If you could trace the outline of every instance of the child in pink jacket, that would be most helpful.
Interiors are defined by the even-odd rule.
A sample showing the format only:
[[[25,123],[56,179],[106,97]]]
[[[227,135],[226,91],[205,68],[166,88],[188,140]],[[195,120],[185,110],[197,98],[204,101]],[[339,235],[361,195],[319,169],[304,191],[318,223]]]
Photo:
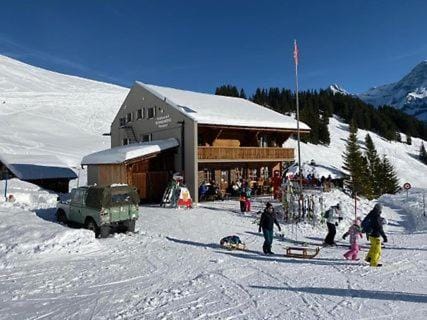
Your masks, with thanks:
[[[361,227],[361,221],[359,217],[354,220],[354,224],[350,226],[347,232],[343,235],[343,239],[345,239],[349,234],[350,238],[350,243],[351,245],[350,250],[345,253],[344,256],[346,259],[359,260],[358,258],[359,246],[357,242],[358,238],[362,238]]]

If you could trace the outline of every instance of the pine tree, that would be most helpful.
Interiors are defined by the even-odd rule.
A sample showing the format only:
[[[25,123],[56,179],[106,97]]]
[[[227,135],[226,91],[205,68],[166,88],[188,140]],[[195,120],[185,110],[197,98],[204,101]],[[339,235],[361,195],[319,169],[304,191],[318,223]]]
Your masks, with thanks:
[[[397,175],[393,166],[384,154],[383,157],[380,163],[380,181],[381,194],[386,194],[384,193],[392,194],[396,193],[399,189],[399,182],[397,176]]]
[[[246,99],[247,97],[243,88],[240,90],[240,95],[239,93],[240,98]]]
[[[381,195],[380,181],[380,164],[381,160],[377,153],[375,146],[369,134],[365,135],[365,142],[366,150],[365,155],[367,159],[367,165],[368,169],[367,174],[369,178],[370,183],[372,187],[373,194],[376,198]]]
[[[420,152],[419,157],[421,161],[425,164],[427,164],[427,154],[426,150],[424,146],[424,143],[422,143],[420,148]]]
[[[362,154],[360,150],[360,147],[357,141],[357,127],[354,122],[350,127],[350,132],[349,137],[347,141],[346,150],[343,155],[344,162],[343,169],[347,171],[350,177],[349,186],[353,193],[357,193],[363,195],[364,188],[363,187],[363,178],[362,176],[365,171],[364,166],[364,161],[362,158]]]
[[[224,86],[217,87],[215,91],[215,95],[229,96],[234,97],[239,97],[239,92],[236,86],[230,85],[222,85]]]
[[[411,136],[408,134],[406,134],[406,142],[408,145],[412,145],[412,143]]]
[[[331,144],[330,143],[330,135],[328,127],[329,121],[329,117],[325,114],[323,114],[320,119],[319,128],[319,141],[324,144],[327,145]]]

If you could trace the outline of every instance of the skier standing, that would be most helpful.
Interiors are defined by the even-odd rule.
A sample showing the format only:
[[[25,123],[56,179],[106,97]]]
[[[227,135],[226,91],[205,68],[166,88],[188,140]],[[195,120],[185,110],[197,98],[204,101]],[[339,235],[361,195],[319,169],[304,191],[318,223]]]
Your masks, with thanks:
[[[350,243],[351,245],[350,250],[345,253],[344,256],[346,259],[359,260],[358,258],[359,246],[357,242],[358,238],[363,236],[362,235],[361,230],[360,224],[361,226],[361,221],[359,217],[357,217],[354,221],[354,222],[350,227],[347,232],[343,235],[343,239],[344,239],[348,236],[350,236]]]
[[[379,267],[383,265],[379,261],[381,257],[381,242],[380,235],[383,239],[384,244],[388,241],[387,237],[384,232],[383,227],[383,220],[381,216],[382,209],[382,205],[379,203],[377,203],[368,215],[367,215],[362,223],[363,230],[366,232],[369,238],[371,246],[369,251],[365,259],[365,261],[369,262],[371,267]]]
[[[274,211],[273,207],[271,203],[267,202],[266,207],[262,213],[259,225],[259,232],[263,231],[264,238],[265,240],[263,246],[263,252],[266,254],[275,254],[271,250],[273,239],[273,228],[275,223],[281,232],[281,228],[276,218],[276,215]]]
[[[325,212],[325,217],[327,220],[328,233],[324,241],[324,246],[335,246],[336,244],[334,238],[335,240],[336,230],[336,226],[338,226],[339,221],[343,220],[341,210],[340,203],[338,203],[334,206],[331,206],[330,209]]]

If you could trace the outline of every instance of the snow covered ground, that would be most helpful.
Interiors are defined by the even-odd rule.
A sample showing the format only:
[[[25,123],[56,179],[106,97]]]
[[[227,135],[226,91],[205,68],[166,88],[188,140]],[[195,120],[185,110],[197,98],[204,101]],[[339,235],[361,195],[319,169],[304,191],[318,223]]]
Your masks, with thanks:
[[[273,246],[276,256],[266,256],[260,253],[263,239],[254,222],[256,214],[240,215],[237,201],[206,203],[192,210],[180,210],[148,206],[142,206],[136,234],[116,234],[107,239],[95,239],[85,230],[69,228],[52,222],[54,210],[49,208],[53,200],[43,191],[30,190],[39,197],[17,199],[15,203],[0,203],[0,319],[281,319],[425,319],[427,312],[426,278],[427,272],[427,253],[425,220],[415,220],[405,201],[406,194],[383,197],[384,214],[389,223],[386,229],[390,240],[383,252],[383,267],[374,269],[359,261],[347,261],[342,256],[347,247],[323,248],[318,256],[310,261],[283,257],[284,246],[289,245],[296,235],[297,230],[288,224],[283,227],[284,239],[276,238]],[[338,228],[339,238],[350,223],[354,208],[351,200],[338,190],[325,195],[327,206],[341,200],[347,217]],[[301,224],[298,228],[298,239],[315,246],[321,243],[326,227]],[[222,236],[237,234],[248,245],[249,251],[228,251],[220,248],[218,242]],[[410,194],[410,206],[421,207],[419,193]],[[372,207],[372,203],[362,201],[358,214],[364,214]],[[264,198],[255,203],[254,211],[263,207]],[[367,249],[364,244],[360,257],[363,259]],[[15,182],[15,188],[22,188],[19,182]],[[348,244],[343,239],[339,244]]]
[[[229,201],[204,204],[192,210],[167,209],[156,206],[142,206],[136,234],[117,234],[107,239],[95,239],[89,231],[62,226],[54,222],[56,196],[31,184],[15,180],[10,181],[9,193],[14,195],[16,202],[6,203],[0,197],[0,319],[294,319],[424,319],[427,315],[427,267],[426,220],[422,211],[422,196],[427,187],[427,167],[415,159],[421,140],[412,138],[413,145],[385,141],[375,134],[371,135],[380,153],[386,153],[396,168],[401,182],[411,182],[413,188],[406,200],[406,193],[381,198],[389,224],[386,230],[390,238],[383,253],[384,268],[373,269],[360,262],[343,260],[344,247],[322,249],[318,257],[312,260],[301,260],[282,257],[284,247],[296,238],[314,246],[320,244],[325,234],[325,226],[300,225],[296,227],[283,226],[284,239],[276,238],[273,246],[276,256],[260,255],[263,239],[254,222],[255,216],[238,214],[238,202]],[[84,155],[109,147],[109,139],[100,135],[109,131],[110,123],[128,91],[124,88],[59,74],[26,65],[0,55],[0,152],[56,155],[68,164],[77,167]],[[341,171],[342,156],[349,127],[336,119],[330,119],[331,146],[302,145],[302,158],[308,161],[312,159],[327,172]],[[347,218],[339,227],[338,236],[348,227],[354,212],[353,201],[338,190],[324,195],[326,207],[341,201]],[[223,250],[218,245],[220,238],[237,233],[250,249],[244,252]],[[363,200],[359,204],[359,215],[366,214],[375,203]],[[254,206],[254,212],[262,208],[266,199],[258,199]],[[85,183],[85,172],[81,170],[79,184]],[[365,132],[359,130],[359,139],[363,141]],[[0,181],[0,195],[4,185]]]

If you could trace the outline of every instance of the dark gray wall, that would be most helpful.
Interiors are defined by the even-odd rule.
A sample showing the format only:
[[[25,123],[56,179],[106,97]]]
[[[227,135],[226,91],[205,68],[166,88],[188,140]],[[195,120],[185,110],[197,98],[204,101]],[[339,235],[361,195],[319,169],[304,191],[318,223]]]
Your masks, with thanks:
[[[127,113],[132,113],[132,121],[126,124],[132,126],[138,139],[142,139],[142,135],[151,134],[153,140],[157,140],[171,138],[176,138],[180,144],[179,148],[174,160],[174,165],[177,170],[185,172],[185,181],[194,199],[197,199],[198,188],[197,183],[197,122],[187,116],[166,100],[157,96],[139,84],[135,83],[122,105],[111,126],[111,147],[121,146],[124,138],[129,138],[129,132],[124,129],[120,128],[120,118],[127,117]],[[147,118],[147,113],[149,107],[155,107],[156,111],[155,117],[151,119]],[[137,119],[137,110],[145,107],[145,117],[142,119]],[[182,141],[182,135],[184,135],[184,141]]]

